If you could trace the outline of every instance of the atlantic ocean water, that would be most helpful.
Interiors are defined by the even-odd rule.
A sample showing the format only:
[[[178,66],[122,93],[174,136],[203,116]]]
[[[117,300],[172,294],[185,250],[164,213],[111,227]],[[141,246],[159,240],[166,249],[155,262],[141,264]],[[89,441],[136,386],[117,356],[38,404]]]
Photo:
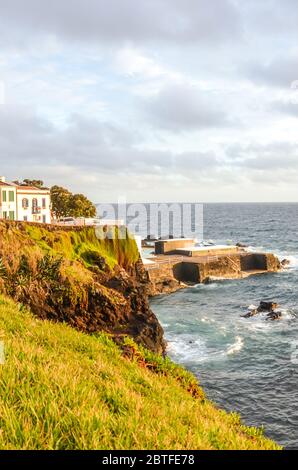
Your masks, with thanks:
[[[298,449],[298,240],[298,204],[205,204],[204,209],[204,237],[223,244],[227,241],[245,243],[254,249],[266,250],[277,254],[282,259],[287,257],[290,261],[289,268],[280,273],[259,275],[239,280],[217,280],[210,284],[196,286],[168,295],[152,298],[151,306],[164,328],[170,357],[190,370],[197,376],[208,397],[224,410],[239,412],[247,425],[264,426],[265,434],[289,449]],[[251,304],[257,305],[262,300],[276,300],[284,312],[280,321],[266,321],[265,316],[260,315],[247,319],[241,317]]]

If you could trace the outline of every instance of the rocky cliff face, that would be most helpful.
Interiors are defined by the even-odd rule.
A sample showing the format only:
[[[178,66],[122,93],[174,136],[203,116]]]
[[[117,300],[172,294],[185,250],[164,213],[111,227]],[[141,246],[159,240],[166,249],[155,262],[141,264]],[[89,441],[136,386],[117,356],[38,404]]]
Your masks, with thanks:
[[[0,222],[0,291],[10,296],[15,300],[28,306],[40,318],[67,323],[79,330],[91,333],[102,331],[108,332],[118,339],[127,334],[134,338],[136,342],[155,352],[162,353],[165,347],[162,328],[153,312],[149,308],[147,289],[147,279],[134,241],[116,238],[112,239],[105,238],[99,239],[92,228],[63,229],[55,227],[40,226],[24,223]]]

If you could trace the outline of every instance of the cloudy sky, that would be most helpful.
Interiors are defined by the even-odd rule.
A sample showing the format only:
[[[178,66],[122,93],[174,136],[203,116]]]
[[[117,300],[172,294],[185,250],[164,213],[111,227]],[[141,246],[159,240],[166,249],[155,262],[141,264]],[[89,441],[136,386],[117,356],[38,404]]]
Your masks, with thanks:
[[[87,194],[95,202],[116,202],[119,196],[135,202],[150,201],[298,201],[298,7],[297,0],[89,0],[1,0],[0,8],[0,173],[11,179],[36,177],[44,179],[48,185],[59,184]]]

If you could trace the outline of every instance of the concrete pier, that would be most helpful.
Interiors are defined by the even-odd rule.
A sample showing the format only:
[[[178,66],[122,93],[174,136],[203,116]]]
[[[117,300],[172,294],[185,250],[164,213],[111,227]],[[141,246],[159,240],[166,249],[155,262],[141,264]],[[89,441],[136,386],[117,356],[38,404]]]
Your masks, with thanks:
[[[224,278],[237,279],[246,277],[251,275],[260,274],[268,272],[276,272],[281,269],[281,265],[278,259],[274,254],[266,253],[259,253],[247,252],[243,250],[234,251],[233,249],[225,252],[212,250],[212,254],[204,255],[206,254],[195,255],[193,251],[191,256],[179,255],[158,255],[151,259],[151,263],[145,265],[152,288],[152,295],[160,293],[167,293],[172,292],[186,285],[204,283],[213,278]]]

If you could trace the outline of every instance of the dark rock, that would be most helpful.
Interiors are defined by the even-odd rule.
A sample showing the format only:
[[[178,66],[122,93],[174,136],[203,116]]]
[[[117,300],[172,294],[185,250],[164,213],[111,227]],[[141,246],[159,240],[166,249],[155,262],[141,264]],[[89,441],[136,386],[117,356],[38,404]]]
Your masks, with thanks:
[[[246,248],[249,246],[247,245],[239,242],[235,244],[237,245],[236,246],[240,248]]]
[[[242,318],[249,318],[254,316],[258,314],[259,313],[261,313],[257,310],[259,309],[255,309],[250,311],[244,315],[242,315]]]
[[[290,262],[288,259],[283,259],[281,262],[282,267],[284,267],[289,266]]]
[[[279,307],[280,306],[276,303],[271,301],[261,301],[259,306],[257,310],[259,311],[257,312],[271,312],[275,310],[275,309]]]
[[[267,315],[266,320],[272,320],[272,321],[281,319],[282,317],[282,312],[278,311],[273,311],[271,312]]]

